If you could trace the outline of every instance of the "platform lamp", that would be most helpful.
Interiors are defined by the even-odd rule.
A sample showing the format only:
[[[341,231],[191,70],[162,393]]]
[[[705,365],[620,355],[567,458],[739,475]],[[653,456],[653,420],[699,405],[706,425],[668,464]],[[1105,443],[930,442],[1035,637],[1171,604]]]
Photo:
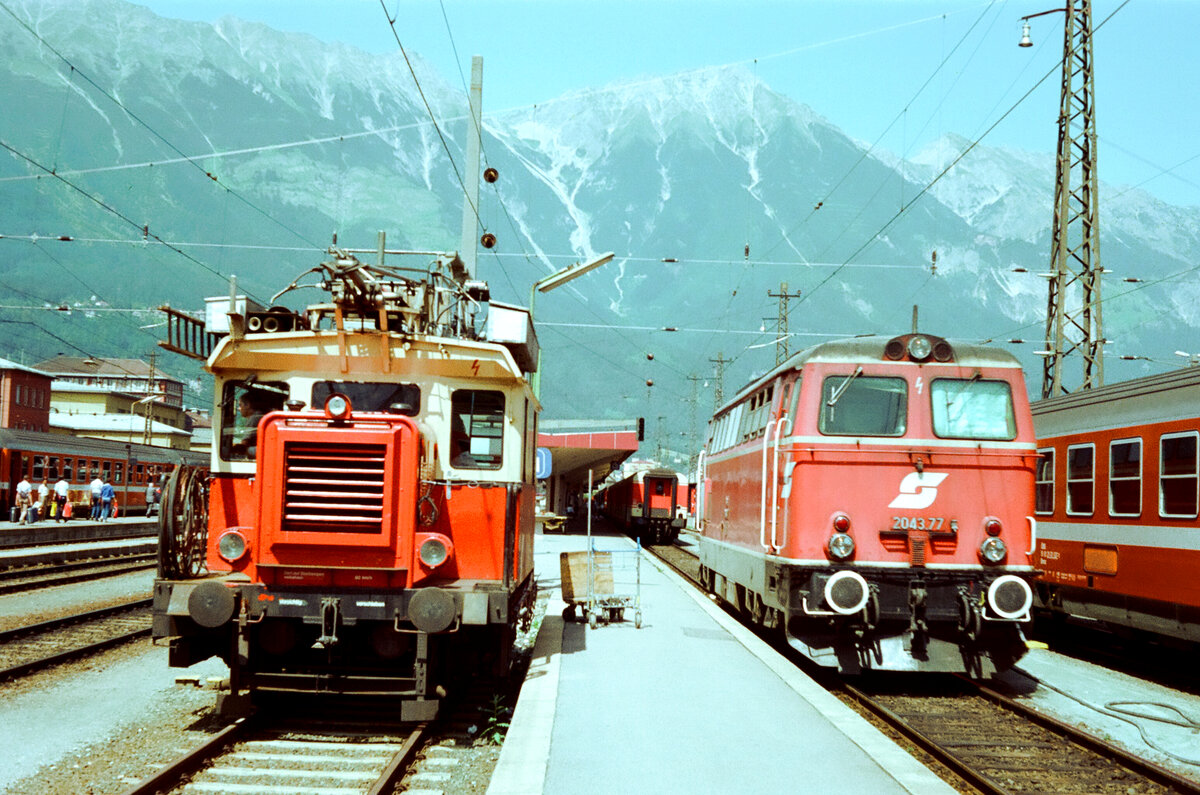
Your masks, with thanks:
[[[531,322],[534,318],[535,299],[538,292],[544,293],[557,288],[611,261],[615,256],[613,252],[608,252],[588,262],[584,263],[577,262],[535,282],[531,288],[529,304]],[[536,367],[532,380],[532,388],[534,396],[540,398],[541,349],[539,345]]]

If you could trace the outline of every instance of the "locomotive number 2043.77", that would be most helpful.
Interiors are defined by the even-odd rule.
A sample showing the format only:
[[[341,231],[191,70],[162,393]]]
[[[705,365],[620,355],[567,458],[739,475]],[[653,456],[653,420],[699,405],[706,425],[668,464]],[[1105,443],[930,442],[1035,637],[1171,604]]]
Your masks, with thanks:
[[[925,530],[936,531],[941,530],[946,521],[944,517],[908,517],[894,516],[891,530]]]

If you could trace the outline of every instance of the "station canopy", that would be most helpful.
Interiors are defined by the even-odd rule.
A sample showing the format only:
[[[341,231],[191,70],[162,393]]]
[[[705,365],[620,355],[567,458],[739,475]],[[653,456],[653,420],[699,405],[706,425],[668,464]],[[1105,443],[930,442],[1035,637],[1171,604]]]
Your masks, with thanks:
[[[639,445],[636,420],[544,420],[539,423],[538,446],[550,450],[552,465],[551,477],[570,490],[584,491],[588,483],[588,471],[592,471],[592,483],[598,485],[636,451]]]

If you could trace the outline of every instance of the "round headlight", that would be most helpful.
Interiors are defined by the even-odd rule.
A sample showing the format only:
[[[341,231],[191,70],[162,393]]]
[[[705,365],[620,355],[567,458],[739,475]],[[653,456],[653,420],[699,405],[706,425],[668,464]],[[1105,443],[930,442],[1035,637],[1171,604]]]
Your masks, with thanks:
[[[447,546],[440,538],[432,537],[425,540],[421,545],[419,549],[419,558],[424,565],[429,568],[435,568],[445,562],[448,557],[449,553]]]
[[[1000,521],[992,516],[984,520],[984,529],[988,536],[998,536],[1002,530],[1002,526]]]
[[[1004,560],[1007,550],[1004,541],[997,537],[992,536],[984,540],[980,547],[980,554],[984,561],[990,563],[998,563]]]
[[[350,414],[350,404],[348,399],[343,395],[334,393],[325,401],[325,411],[327,416],[334,419],[344,419]]]
[[[929,339],[923,336],[913,336],[908,343],[908,351],[911,357],[916,360],[923,360],[929,357],[932,351],[932,345]]]
[[[229,530],[220,536],[217,543],[217,551],[221,558],[231,563],[235,562],[246,554],[248,547],[248,543],[244,535],[236,530]]]
[[[849,558],[854,553],[855,545],[851,536],[845,533],[834,533],[830,538],[828,542],[828,549],[831,556],[839,560],[844,560]]]
[[[849,517],[845,514],[838,513],[834,517],[832,523],[834,530],[839,533],[845,533],[849,531],[851,524]]]

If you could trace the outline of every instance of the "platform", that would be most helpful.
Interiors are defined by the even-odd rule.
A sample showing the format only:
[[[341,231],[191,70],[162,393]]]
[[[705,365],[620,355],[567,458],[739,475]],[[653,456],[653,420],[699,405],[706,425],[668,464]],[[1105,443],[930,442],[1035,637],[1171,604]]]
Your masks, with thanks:
[[[540,588],[552,591],[530,666],[488,794],[495,795],[630,793],[685,793],[776,792],[952,794],[956,791],[683,580],[643,553],[640,592],[642,627],[638,630],[627,610],[626,621],[589,628],[586,623],[563,621],[560,591],[560,552],[586,551],[585,535],[536,536],[535,565]],[[596,550],[633,550],[633,543],[623,536],[603,535],[595,538]]]

